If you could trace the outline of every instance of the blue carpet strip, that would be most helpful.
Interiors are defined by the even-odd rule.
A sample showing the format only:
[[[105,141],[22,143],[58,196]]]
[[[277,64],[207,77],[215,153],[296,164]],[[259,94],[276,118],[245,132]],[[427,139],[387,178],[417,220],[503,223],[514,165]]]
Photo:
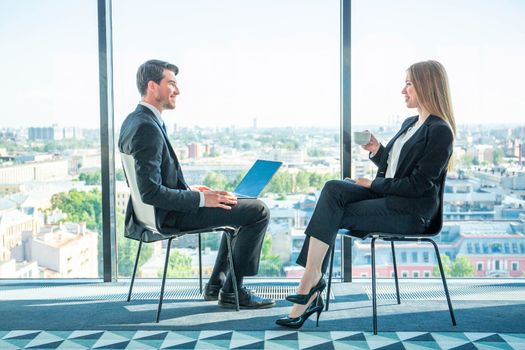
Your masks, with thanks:
[[[94,330],[90,331],[42,331],[21,330],[17,331],[0,331],[0,350],[19,349],[145,349],[270,349],[274,350],[285,349],[332,350],[347,349],[453,349],[457,350],[478,349],[525,349],[525,333],[478,333],[434,332],[430,333],[420,332],[381,332],[375,336],[371,333],[338,331],[328,332],[268,331],[119,331]]]

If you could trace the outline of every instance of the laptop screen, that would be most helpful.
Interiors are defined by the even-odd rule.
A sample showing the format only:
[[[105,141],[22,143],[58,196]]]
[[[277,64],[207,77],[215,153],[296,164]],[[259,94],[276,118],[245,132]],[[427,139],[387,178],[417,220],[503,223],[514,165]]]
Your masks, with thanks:
[[[235,188],[234,193],[238,196],[252,198],[257,198],[262,191],[282,164],[283,162],[263,160],[257,160],[243,178],[237,187]]]

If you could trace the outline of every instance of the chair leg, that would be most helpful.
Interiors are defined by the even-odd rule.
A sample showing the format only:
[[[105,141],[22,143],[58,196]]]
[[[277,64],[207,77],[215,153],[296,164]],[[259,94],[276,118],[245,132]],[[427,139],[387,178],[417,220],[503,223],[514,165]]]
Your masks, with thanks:
[[[232,281],[235,298],[236,308],[237,311],[241,310],[240,309],[239,302],[238,289],[235,271],[234,266],[232,248],[232,237],[230,236],[230,232],[224,230],[224,234],[226,234],[228,246],[228,256],[230,267],[230,274]]]
[[[199,268],[199,287],[200,293],[202,296],[203,291],[202,274],[202,248],[201,233],[199,233],[198,236],[198,248]]]
[[[372,268],[371,274],[372,272],[372,285],[373,317],[373,331],[374,335],[377,335],[377,311],[376,290],[376,276],[375,255],[375,243],[376,237],[373,237],[371,241],[371,251],[372,263],[371,270]]]
[[[393,268],[395,280],[396,290],[397,299],[397,303],[400,304],[400,296],[398,278],[397,268],[395,250],[394,245],[394,241],[389,241],[391,242],[391,246],[393,261]]]
[[[156,319],[156,322],[159,323],[161,310],[162,307],[163,297],[165,287],[165,283],[167,274],[167,270],[169,263],[169,258],[171,245],[173,238],[169,238],[166,253],[164,269],[162,282],[160,294],[158,307]]]
[[[141,235],[141,239],[140,239],[134,267],[128,295],[127,302],[129,302],[131,297],[133,287],[137,269],[140,255],[142,244],[143,243],[142,238],[143,238]]]
[[[439,268],[446,296],[450,314],[452,322],[453,325],[456,326],[456,322],[454,313],[449,293],[443,268],[438,247],[436,243],[432,239],[428,238],[424,239],[421,239],[430,242],[434,247],[436,254]]]
[[[333,271],[334,257],[335,248],[335,244],[334,242],[334,246],[330,247],[330,265],[329,269],[328,282],[326,298],[326,305],[325,310],[328,311],[329,309],[330,297],[332,278]]]

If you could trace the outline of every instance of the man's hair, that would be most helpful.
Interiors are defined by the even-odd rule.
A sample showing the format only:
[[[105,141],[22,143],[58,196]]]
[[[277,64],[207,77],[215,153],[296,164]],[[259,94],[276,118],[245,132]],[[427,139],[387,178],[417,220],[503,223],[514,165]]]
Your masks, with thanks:
[[[141,96],[145,96],[147,91],[147,86],[149,81],[153,81],[159,85],[164,76],[163,72],[166,68],[171,71],[176,75],[178,74],[178,68],[176,65],[163,61],[153,59],[155,60],[149,60],[144,63],[138,68],[136,81],[137,83],[137,87]]]

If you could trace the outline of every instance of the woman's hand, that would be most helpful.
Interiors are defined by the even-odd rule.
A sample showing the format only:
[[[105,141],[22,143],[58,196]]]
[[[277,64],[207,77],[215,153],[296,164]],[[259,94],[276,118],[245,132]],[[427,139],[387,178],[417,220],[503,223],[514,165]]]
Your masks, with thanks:
[[[359,178],[356,180],[356,184],[362,186],[366,188],[370,188],[372,183],[372,181],[366,178]]]
[[[375,154],[379,151],[380,145],[380,144],[373,134],[371,134],[369,143],[362,145],[362,148],[373,154]]]

